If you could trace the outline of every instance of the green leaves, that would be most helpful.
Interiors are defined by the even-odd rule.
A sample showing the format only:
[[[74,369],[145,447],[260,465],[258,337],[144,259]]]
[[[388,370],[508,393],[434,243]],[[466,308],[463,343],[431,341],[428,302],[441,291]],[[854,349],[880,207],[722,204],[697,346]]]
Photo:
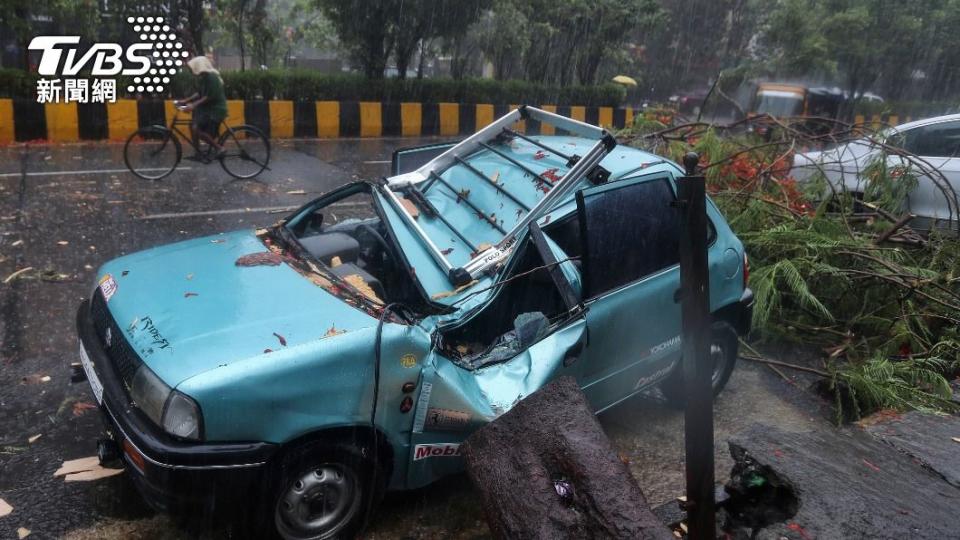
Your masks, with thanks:
[[[807,185],[792,189],[788,170],[772,167],[786,150],[810,144],[797,134],[778,143],[741,135],[720,136],[713,129],[674,127],[666,137],[639,137],[635,140],[676,160],[692,149],[700,153],[710,192],[750,256],[751,268],[750,286],[756,295],[753,316],[754,336],[764,340],[792,341],[806,345],[810,354],[823,358],[832,378],[838,408],[856,417],[879,408],[956,410],[946,378],[960,370],[960,240],[953,236],[930,234],[923,243],[878,242],[903,212],[906,197],[917,184],[915,171],[884,156],[866,165],[861,173],[866,188],[862,198],[829,189],[821,173]],[[805,200],[815,212],[796,211]]]
[[[849,363],[834,371],[832,383],[836,389],[849,392],[856,410],[852,416],[859,417],[870,411],[887,408],[902,410],[946,411],[957,412],[960,406],[951,400],[952,390],[943,373],[954,367],[950,362],[940,358],[931,358],[896,361],[877,355],[866,361]],[[837,414],[844,414],[841,409]]]

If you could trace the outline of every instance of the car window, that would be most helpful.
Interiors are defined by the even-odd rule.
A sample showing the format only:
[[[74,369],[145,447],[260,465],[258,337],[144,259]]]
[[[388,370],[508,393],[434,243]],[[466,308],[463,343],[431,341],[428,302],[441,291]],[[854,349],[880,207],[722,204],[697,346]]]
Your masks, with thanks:
[[[675,196],[669,180],[662,178],[582,196],[583,214],[587,220],[584,236],[585,277],[587,294],[595,296],[679,263],[680,212],[674,203]]]
[[[568,216],[551,223],[543,228],[545,234],[570,258],[580,258],[582,255],[582,250],[581,231],[578,213],[573,213]],[[708,215],[707,224],[707,241],[708,245],[712,245],[717,237],[717,230]]]
[[[569,257],[573,258],[581,256],[582,243],[580,236],[580,226],[578,214],[574,213],[567,217],[550,224],[543,228],[545,234],[556,243],[559,248]]]
[[[932,157],[955,157],[960,156],[960,121],[944,122],[914,128],[900,133],[897,142],[904,149],[919,156]]]

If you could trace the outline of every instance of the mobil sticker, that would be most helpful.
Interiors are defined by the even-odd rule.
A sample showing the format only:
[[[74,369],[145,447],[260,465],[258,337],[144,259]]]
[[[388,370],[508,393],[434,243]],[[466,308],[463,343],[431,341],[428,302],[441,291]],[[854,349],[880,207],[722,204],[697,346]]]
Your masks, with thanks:
[[[447,443],[441,444],[420,444],[415,446],[413,460],[416,461],[428,458],[437,457],[457,457],[461,455],[460,450],[460,444]]]

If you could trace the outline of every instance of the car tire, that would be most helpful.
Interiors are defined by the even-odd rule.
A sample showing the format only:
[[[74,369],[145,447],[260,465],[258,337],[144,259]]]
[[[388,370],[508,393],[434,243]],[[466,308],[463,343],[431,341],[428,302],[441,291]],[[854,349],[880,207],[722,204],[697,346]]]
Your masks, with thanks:
[[[344,443],[315,442],[302,445],[287,451],[274,466],[268,483],[270,496],[264,500],[258,513],[259,524],[264,536],[286,540],[319,540],[338,539],[349,540],[357,537],[366,524],[368,515],[372,513],[383,494],[385,477],[367,456],[363,449],[355,445]]]
[[[714,372],[712,378],[713,398],[721,392],[728,382],[736,363],[739,343],[738,336],[733,326],[723,320],[712,324],[710,345],[711,357],[714,361]],[[682,365],[678,364],[660,385],[660,390],[669,403],[677,407],[683,407],[686,402],[686,394],[684,386]]]

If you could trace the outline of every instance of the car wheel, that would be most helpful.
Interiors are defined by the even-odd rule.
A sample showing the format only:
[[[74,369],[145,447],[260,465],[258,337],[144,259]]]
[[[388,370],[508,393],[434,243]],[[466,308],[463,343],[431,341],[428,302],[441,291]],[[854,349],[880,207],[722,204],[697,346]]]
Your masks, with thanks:
[[[737,333],[729,323],[723,322],[715,322],[711,328],[710,357],[713,369],[711,380],[713,394],[714,398],[721,392],[728,382],[736,363],[739,343]],[[686,395],[683,378],[682,366],[678,364],[668,377],[661,383],[660,390],[671,404],[681,407],[686,403]]]
[[[372,485],[371,478],[375,468],[357,447],[345,444],[313,443],[294,449],[284,457],[275,472],[280,481],[273,486],[272,495],[268,500],[269,508],[263,508],[264,517],[271,516],[275,536],[287,540],[353,539],[357,536],[365,524],[371,495],[377,501],[382,490],[382,475],[377,474]]]

